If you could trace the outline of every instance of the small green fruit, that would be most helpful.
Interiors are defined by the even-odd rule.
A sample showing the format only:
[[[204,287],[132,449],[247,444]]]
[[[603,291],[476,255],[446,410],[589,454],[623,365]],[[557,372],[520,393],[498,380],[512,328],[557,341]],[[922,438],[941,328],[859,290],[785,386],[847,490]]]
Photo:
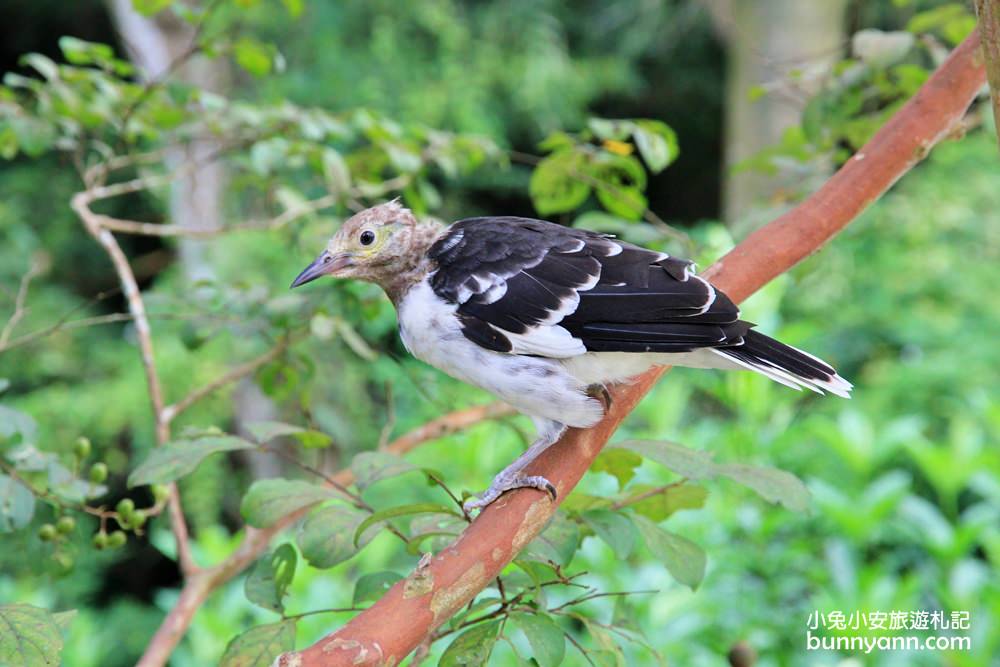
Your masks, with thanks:
[[[170,492],[169,486],[162,484],[154,484],[151,488],[155,503],[160,504],[166,501],[169,496]]]
[[[134,502],[129,498],[122,498],[116,506],[117,513],[126,519],[130,519],[135,510]]]
[[[108,478],[108,470],[107,465],[102,462],[95,463],[90,469],[89,476],[90,483],[101,484]]]
[[[116,549],[125,545],[127,541],[127,536],[122,530],[118,530],[111,533],[107,536],[107,547],[110,549]]]
[[[108,535],[103,532],[99,532],[93,535],[92,542],[93,547],[98,550],[104,550],[108,545]]]
[[[57,534],[56,526],[46,523],[39,528],[38,535],[39,539],[46,542],[54,540]]]
[[[87,437],[81,436],[76,441],[74,447],[74,453],[78,459],[83,460],[89,456],[92,450],[91,442]]]
[[[135,530],[141,529],[144,525],[147,519],[145,511],[141,510],[137,510],[131,515],[129,523],[132,529]]]
[[[54,558],[62,571],[67,572],[73,568],[75,564],[74,558],[69,553],[59,552],[54,555]]]
[[[76,522],[74,518],[70,516],[63,516],[57,521],[56,528],[59,533],[65,535],[73,532],[76,526]]]

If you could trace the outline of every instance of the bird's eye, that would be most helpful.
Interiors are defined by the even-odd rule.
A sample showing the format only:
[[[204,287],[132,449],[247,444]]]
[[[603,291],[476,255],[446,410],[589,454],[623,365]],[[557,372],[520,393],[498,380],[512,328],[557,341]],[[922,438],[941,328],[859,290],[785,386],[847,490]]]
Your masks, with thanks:
[[[375,233],[369,230],[364,230],[361,234],[359,239],[361,244],[367,246],[372,244],[375,240]]]

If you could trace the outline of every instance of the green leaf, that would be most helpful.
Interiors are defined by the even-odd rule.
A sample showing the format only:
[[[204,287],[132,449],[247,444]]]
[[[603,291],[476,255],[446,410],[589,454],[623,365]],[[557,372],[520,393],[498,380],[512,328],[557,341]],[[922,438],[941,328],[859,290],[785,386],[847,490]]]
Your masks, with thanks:
[[[591,176],[599,183],[595,187],[596,195],[602,206],[611,213],[630,220],[639,220],[648,206],[643,191],[646,185],[646,173],[641,164],[635,157],[606,153],[601,153],[590,169]]]
[[[59,38],[59,46],[66,60],[72,64],[84,66],[111,61],[114,57],[114,51],[110,45],[87,41],[70,36],[63,36]]]
[[[283,422],[273,421],[254,421],[246,424],[245,428],[257,442],[264,443],[276,438],[297,434],[305,430],[301,427]]]
[[[374,513],[369,516],[360,523],[355,530],[353,543],[357,545],[365,531],[376,524],[381,523],[393,518],[418,514],[445,514],[455,516],[461,516],[449,507],[441,504],[425,502],[410,504],[388,508]]]
[[[19,436],[22,443],[34,443],[37,435],[37,425],[35,421],[30,415],[0,404],[0,444],[5,444],[5,441],[14,440],[15,436]]]
[[[598,138],[602,140],[623,141],[627,139],[634,126],[632,122],[627,120],[615,120],[593,117],[588,120],[588,127],[594,134]]]
[[[534,206],[540,215],[569,212],[577,208],[585,202],[591,191],[590,185],[586,181],[587,176],[585,158],[582,153],[572,148],[556,151],[541,161],[532,173],[529,185],[529,192]]]
[[[716,468],[718,473],[750,488],[766,500],[774,504],[781,504],[793,511],[804,512],[809,508],[810,495],[808,490],[801,480],[791,473],[774,468],[741,464],[718,464]]]
[[[664,169],[676,159],[679,153],[679,148],[676,133],[667,124],[657,120],[637,120],[634,125],[633,138],[639,151],[652,173],[658,173]]]
[[[297,564],[297,553],[291,544],[286,543],[278,547],[271,553],[257,561],[246,580],[244,588],[247,599],[251,602],[266,609],[284,613],[283,598],[294,578]]]
[[[359,525],[370,515],[357,509],[340,505],[332,505],[318,508],[311,513],[301,526],[296,540],[304,558],[313,566],[319,568],[330,568],[350,558],[375,537],[380,529],[379,525],[362,533],[356,544],[354,538]]]
[[[255,77],[261,77],[270,73],[273,65],[274,48],[249,37],[240,37],[233,46],[234,57],[238,65]]]
[[[351,463],[351,469],[355,477],[355,484],[362,490],[381,480],[404,474],[419,469],[397,456],[386,452],[374,451],[360,453],[355,456]]]
[[[628,515],[621,512],[604,509],[582,512],[580,517],[600,538],[612,548],[617,558],[622,560],[627,559],[635,546],[636,534],[635,527]]]
[[[220,662],[218,667],[268,667],[280,654],[294,649],[296,629],[295,619],[282,621],[278,623],[256,626],[239,635],[230,641]]]
[[[144,461],[129,475],[128,482],[129,487],[168,482],[174,481],[194,471],[204,458],[215,453],[239,450],[254,449],[257,445],[236,436],[223,435],[173,441],[153,449]]]
[[[24,604],[0,605],[0,665],[15,667],[51,667],[60,663],[59,655],[63,646],[63,640],[58,623],[47,610]]]
[[[627,441],[613,446],[635,452],[659,463],[685,477],[697,480],[709,479],[720,475],[747,486],[769,502],[782,505],[794,511],[803,511],[808,508],[809,494],[804,484],[791,473],[766,466],[753,466],[742,464],[718,464],[712,461],[711,453],[691,450],[675,443],[663,441]]]
[[[289,14],[293,18],[297,18],[302,14],[304,7],[304,0],[281,0]]]
[[[317,503],[332,499],[344,498],[343,493],[331,488],[310,483],[300,480],[277,479],[258,480],[250,488],[241,503],[241,513],[249,524],[258,528],[268,527],[286,515]]]
[[[527,545],[521,555],[523,557],[564,566],[571,562],[578,549],[580,537],[578,524],[567,517],[565,512],[557,511],[552,517],[546,527],[539,535]]]
[[[681,536],[665,530],[652,521],[638,514],[633,518],[652,555],[660,561],[677,581],[694,589],[699,585],[704,576],[706,564],[705,552],[696,544]]]
[[[511,616],[511,621],[524,632],[531,647],[533,657],[540,667],[556,667],[561,664],[565,656],[565,637],[561,628],[549,617],[543,613],[532,614],[524,613],[516,613]]]
[[[597,457],[589,469],[595,472],[604,472],[616,477],[620,489],[624,488],[635,475],[635,470],[642,464],[642,457],[638,454],[624,449],[608,448]]]
[[[646,441],[634,440],[614,444],[610,448],[615,449],[620,448],[635,452],[666,467],[679,475],[692,479],[705,479],[714,476],[714,464],[710,453],[690,449],[676,443],[665,441]]]
[[[145,16],[151,16],[158,13],[173,4],[174,0],[132,0],[132,5],[137,12]]]
[[[320,448],[328,446],[332,443],[332,438],[326,434],[319,431],[311,430],[287,423],[274,421],[259,421],[246,424],[246,428],[255,440],[262,444],[279,437],[291,437],[298,441],[304,448]]]
[[[17,530],[29,524],[34,515],[36,500],[34,494],[20,482],[6,475],[0,475],[0,533]]]
[[[384,571],[364,575],[358,579],[355,585],[352,601],[352,605],[356,606],[363,602],[379,600],[385,592],[386,592],[397,582],[404,578],[396,572]]]
[[[478,624],[471,627],[455,639],[444,652],[439,662],[439,667],[474,667],[487,665],[488,660],[497,639],[500,622],[495,620]]]
[[[679,510],[688,509],[695,509],[703,507],[708,494],[707,489],[700,485],[689,483],[684,483],[675,486],[671,486],[660,492],[638,501],[629,500],[653,490],[652,486],[645,485],[632,487],[630,496],[623,501],[635,512],[644,516],[658,523],[664,520]]]

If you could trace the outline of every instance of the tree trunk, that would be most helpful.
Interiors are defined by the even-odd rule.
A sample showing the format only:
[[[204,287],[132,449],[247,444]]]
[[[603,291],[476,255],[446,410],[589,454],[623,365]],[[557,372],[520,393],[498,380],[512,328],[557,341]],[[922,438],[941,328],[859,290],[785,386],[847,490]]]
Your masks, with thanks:
[[[734,174],[731,170],[733,166],[767,148],[778,144],[787,128],[798,124],[807,98],[818,86],[830,65],[840,59],[845,43],[844,14],[847,0],[707,0],[717,26],[729,45],[725,129],[725,173],[723,193],[723,208],[725,221],[755,228],[791,205],[794,193],[811,191],[827,176],[828,168],[805,172],[793,165],[779,165],[775,174],[750,171]],[[752,101],[751,92],[760,85],[768,92]]]

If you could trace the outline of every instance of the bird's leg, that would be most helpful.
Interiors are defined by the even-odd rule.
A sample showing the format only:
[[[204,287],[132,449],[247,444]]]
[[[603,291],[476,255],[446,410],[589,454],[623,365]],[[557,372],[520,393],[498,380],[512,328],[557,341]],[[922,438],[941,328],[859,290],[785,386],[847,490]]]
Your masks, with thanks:
[[[545,477],[524,475],[523,470],[551,445],[555,443],[568,428],[563,424],[546,420],[535,420],[539,427],[539,436],[525,452],[496,476],[487,490],[480,495],[478,499],[465,501],[464,508],[467,512],[484,508],[493,502],[506,491],[521,488],[534,488],[547,492],[554,500],[557,495],[555,488]]]

